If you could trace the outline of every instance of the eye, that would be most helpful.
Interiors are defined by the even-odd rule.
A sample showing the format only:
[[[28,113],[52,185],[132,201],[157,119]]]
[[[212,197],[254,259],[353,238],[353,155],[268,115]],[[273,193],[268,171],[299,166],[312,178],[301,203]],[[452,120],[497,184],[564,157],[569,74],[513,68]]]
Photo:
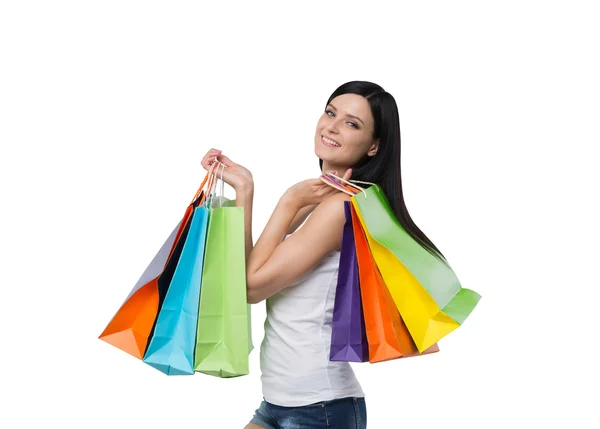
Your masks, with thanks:
[[[325,109],[325,113],[326,115],[331,117],[331,116],[335,116],[335,112],[334,114],[331,110],[327,109]],[[350,121],[346,122],[348,124],[354,128],[358,129],[358,125],[355,124],[357,123]],[[330,114],[331,112],[331,115]]]
[[[334,112],[328,109],[326,109],[325,112],[327,115],[331,117],[335,115]],[[348,121],[347,124],[350,124],[353,128],[357,129],[359,128],[356,123],[352,122],[353,121]]]

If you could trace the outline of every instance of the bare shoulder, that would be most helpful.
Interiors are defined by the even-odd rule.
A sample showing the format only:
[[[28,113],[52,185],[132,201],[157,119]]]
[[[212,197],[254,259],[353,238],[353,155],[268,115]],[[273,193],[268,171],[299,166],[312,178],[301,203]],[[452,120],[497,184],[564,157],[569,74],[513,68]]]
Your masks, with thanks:
[[[324,200],[317,206],[315,210],[315,214],[320,213],[327,213],[330,215],[334,215],[334,217],[345,217],[344,204],[346,201],[350,201],[352,197],[350,195],[340,192],[328,197]],[[328,216],[324,214],[320,216]]]
[[[349,195],[343,192],[339,192],[324,200],[323,202],[332,201],[350,201],[352,197],[352,196]]]
[[[316,239],[318,238],[320,242],[328,242],[329,250],[339,248],[344,225],[346,220],[344,205],[345,201],[350,201],[351,196],[341,192],[339,192],[327,198],[317,205],[312,214],[307,221],[305,227],[300,229],[299,232],[304,229],[306,234],[312,235]]]
[[[330,196],[317,205],[312,214],[301,228],[288,238],[284,240],[276,247],[271,256],[263,266],[249,277],[248,283],[253,285],[249,290],[249,302],[256,303],[273,295],[309,272],[328,255],[341,248],[345,222],[344,202],[352,198],[341,192]]]

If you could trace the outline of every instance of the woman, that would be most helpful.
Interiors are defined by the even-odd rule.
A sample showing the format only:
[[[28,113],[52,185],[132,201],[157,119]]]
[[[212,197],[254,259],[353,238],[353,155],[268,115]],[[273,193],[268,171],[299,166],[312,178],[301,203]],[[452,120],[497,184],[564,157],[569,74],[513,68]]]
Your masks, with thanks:
[[[329,361],[331,325],[343,228],[345,221],[344,203],[351,197],[327,185],[317,178],[302,181],[288,189],[280,199],[257,243],[253,247],[252,227],[253,178],[249,171],[222,154],[220,150],[212,149],[203,157],[202,164],[207,171],[216,159],[226,165],[222,179],[235,189],[237,205],[244,207],[245,217],[248,303],[258,303],[266,299],[267,316],[260,360],[263,401],[246,429],[329,428],[352,429],[366,428],[367,415],[364,394],[349,363]],[[402,195],[399,120],[396,102],[392,96],[373,82],[353,81],[340,86],[329,98],[316,127],[314,146],[322,171],[380,185],[389,200],[400,223],[420,243],[431,252],[443,257],[439,251],[412,221],[406,209]]]

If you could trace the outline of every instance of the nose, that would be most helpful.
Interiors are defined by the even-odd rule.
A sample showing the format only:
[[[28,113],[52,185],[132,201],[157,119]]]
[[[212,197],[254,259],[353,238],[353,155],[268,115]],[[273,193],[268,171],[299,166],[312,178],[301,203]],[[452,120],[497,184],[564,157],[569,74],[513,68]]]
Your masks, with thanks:
[[[332,133],[338,133],[339,127],[339,125],[337,119],[331,119],[328,123],[326,127],[326,129]]]

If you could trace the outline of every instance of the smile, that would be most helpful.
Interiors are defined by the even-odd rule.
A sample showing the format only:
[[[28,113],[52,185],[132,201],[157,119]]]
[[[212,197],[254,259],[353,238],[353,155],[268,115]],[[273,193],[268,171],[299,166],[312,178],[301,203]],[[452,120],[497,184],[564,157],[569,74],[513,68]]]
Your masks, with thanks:
[[[324,145],[331,147],[338,147],[342,146],[338,143],[324,136],[321,136],[321,141],[322,141]]]

